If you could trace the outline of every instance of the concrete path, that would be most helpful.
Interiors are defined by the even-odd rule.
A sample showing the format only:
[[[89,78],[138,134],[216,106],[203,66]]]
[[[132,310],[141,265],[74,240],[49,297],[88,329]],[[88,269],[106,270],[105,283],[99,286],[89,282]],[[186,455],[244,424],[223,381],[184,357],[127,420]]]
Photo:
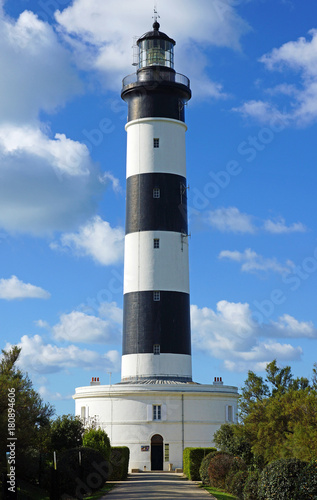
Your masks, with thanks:
[[[127,481],[118,483],[116,487],[107,495],[101,498],[105,500],[147,500],[151,499],[156,500],[210,500],[214,498],[207,492],[199,487],[194,483],[185,479],[182,475],[173,473],[165,473],[155,472],[153,473],[141,473],[129,474]]]

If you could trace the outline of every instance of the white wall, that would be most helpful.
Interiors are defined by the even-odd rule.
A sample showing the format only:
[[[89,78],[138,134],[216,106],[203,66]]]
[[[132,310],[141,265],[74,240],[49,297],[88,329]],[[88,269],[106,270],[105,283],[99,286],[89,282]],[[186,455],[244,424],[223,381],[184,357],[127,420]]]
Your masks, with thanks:
[[[103,386],[78,388],[74,397],[76,402],[76,415],[80,415],[82,406],[88,406],[90,416],[97,415],[99,424],[108,433],[112,446],[128,446],[130,450],[130,469],[143,469],[145,465],[150,471],[150,452],[141,452],[141,445],[150,446],[151,438],[154,434],[161,434],[165,443],[170,444],[170,460],[164,464],[164,468],[168,471],[168,463],[173,463],[173,467],[182,468],[182,394],[184,402],[184,434],[185,438],[184,447],[193,446],[213,446],[213,433],[225,422],[227,405],[233,405],[235,413],[237,408],[237,388],[224,386],[220,389],[212,386],[181,384],[180,385],[159,387],[155,385],[151,386]],[[166,406],[166,420],[156,421],[149,420],[148,405],[159,404]]]

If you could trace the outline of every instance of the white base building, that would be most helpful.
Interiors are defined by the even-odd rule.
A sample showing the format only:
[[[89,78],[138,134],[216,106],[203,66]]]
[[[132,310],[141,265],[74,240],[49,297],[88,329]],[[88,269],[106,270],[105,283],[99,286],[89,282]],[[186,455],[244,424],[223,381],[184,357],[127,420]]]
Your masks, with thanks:
[[[96,418],[97,424],[108,433],[112,446],[128,446],[130,450],[130,459],[129,470],[169,470],[183,467],[183,450],[187,447],[206,447],[213,446],[213,433],[225,422],[234,422],[236,417],[238,396],[236,387],[226,386],[220,381],[216,381],[211,385],[201,385],[193,383],[156,383],[150,383],[132,384],[101,385],[97,382],[92,382],[90,386],[77,388],[74,398],[76,402],[76,414],[86,419]]]

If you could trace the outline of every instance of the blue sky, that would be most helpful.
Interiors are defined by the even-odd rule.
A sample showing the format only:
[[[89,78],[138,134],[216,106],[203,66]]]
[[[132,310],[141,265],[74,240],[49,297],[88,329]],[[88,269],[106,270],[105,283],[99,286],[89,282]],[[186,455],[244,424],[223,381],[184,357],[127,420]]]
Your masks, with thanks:
[[[249,368],[263,375],[266,364],[276,358],[281,366],[290,364],[295,375],[310,377],[316,357],[317,320],[316,297],[317,273],[316,181],[317,83],[317,4],[312,0],[173,0],[158,1],[161,29],[176,40],[175,69],[191,78],[193,97],[187,108],[187,161],[189,190],[191,307],[194,381],[210,384],[215,376],[222,376],[226,384],[242,386]],[[27,371],[43,398],[55,405],[57,414],[74,412],[73,393],[76,386],[88,385],[93,375],[104,383],[120,381],[120,368],[125,191],[126,105],[120,99],[121,79],[132,71],[132,39],[151,29],[153,4],[145,1],[61,0],[18,0],[11,2],[0,1],[0,71],[0,273],[1,349],[17,343],[22,347],[20,366]]]

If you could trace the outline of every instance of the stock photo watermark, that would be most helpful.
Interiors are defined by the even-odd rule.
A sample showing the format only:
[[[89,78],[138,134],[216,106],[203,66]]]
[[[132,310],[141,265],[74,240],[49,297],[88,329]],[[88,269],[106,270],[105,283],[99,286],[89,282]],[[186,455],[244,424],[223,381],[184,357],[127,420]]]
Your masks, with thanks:
[[[252,301],[257,311],[253,311],[252,316],[260,325],[272,317],[277,306],[284,304],[287,300],[287,292],[296,292],[302,285],[306,281],[317,271],[317,246],[313,251],[311,256],[306,257],[301,264],[293,267],[291,272],[283,275],[282,282],[288,287],[286,291],[279,289],[273,289],[269,296],[265,299],[261,301]]]
[[[188,215],[197,215],[204,210],[211,204],[211,200],[215,199],[230,185],[231,181],[242,173],[245,167],[240,160],[231,159],[226,165],[224,169],[216,172],[210,171],[208,174],[213,182],[207,182],[201,190],[196,187],[190,190],[193,192],[192,201],[192,206],[188,205]],[[263,127],[258,131],[257,135],[249,135],[246,140],[242,141],[237,148],[237,152],[248,164],[253,163],[256,159],[274,140],[276,135],[284,131],[287,125],[286,121],[280,116],[272,119],[268,127]]]
[[[8,421],[7,423],[8,433],[6,449],[7,465],[7,491],[12,493],[16,493],[16,440],[17,442],[16,433],[16,416],[15,407],[16,401],[15,388],[8,388]]]

